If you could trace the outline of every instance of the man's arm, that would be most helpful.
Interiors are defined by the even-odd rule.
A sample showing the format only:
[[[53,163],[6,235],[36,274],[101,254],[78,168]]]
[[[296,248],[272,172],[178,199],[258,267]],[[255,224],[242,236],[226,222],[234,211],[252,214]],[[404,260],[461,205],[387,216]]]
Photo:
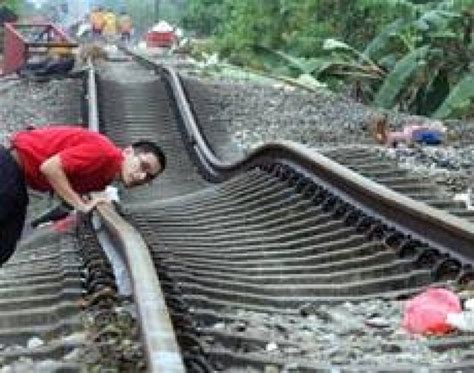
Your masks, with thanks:
[[[98,203],[108,202],[108,200],[104,198],[94,198],[90,201],[86,201],[77,193],[73,190],[69,181],[64,171],[59,155],[56,155],[41,163],[40,170],[46,178],[58,196],[71,205],[77,210],[82,212],[87,213],[94,209]]]

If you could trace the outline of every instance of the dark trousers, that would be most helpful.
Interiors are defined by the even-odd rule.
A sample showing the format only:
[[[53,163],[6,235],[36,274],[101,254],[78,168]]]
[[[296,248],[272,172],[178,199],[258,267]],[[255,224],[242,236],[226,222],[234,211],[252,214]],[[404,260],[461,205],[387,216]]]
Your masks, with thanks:
[[[131,38],[131,33],[126,31],[121,33],[121,41],[129,43]]]
[[[0,145],[0,265],[2,265],[8,260],[15,250],[17,242],[20,239],[26,216],[26,209],[29,201],[25,182],[23,172],[10,153],[7,149]]]

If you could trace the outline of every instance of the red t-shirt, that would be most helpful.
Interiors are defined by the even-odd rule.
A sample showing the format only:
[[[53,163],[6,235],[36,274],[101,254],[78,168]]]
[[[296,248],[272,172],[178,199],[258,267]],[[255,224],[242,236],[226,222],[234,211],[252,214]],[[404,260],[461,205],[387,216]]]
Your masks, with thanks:
[[[59,155],[64,171],[73,189],[79,193],[103,190],[114,178],[120,170],[123,159],[122,151],[117,147],[105,136],[79,127],[57,126],[15,133],[11,140],[12,145],[17,151],[22,162],[27,184],[32,188],[41,191],[48,191],[53,189],[40,170],[41,163],[55,155]]]

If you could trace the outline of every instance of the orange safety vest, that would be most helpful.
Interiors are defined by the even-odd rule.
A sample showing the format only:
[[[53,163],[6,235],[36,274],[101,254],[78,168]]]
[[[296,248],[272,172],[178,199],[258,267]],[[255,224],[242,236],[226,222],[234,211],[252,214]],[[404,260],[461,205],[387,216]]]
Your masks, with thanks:
[[[102,30],[104,26],[104,14],[101,12],[97,11],[93,11],[90,15],[90,22],[93,30]]]
[[[117,19],[114,13],[112,12],[108,12],[104,14],[104,34],[112,35],[116,34],[117,30]]]

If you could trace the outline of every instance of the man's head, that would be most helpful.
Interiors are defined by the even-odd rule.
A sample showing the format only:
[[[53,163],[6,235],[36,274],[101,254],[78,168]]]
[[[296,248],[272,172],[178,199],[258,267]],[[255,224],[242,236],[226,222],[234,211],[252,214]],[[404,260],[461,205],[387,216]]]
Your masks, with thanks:
[[[166,158],[162,150],[155,143],[147,141],[138,141],[123,150],[124,160],[122,164],[121,172],[120,176],[122,181],[126,187],[131,187],[144,184],[152,180],[164,171],[166,164]]]

